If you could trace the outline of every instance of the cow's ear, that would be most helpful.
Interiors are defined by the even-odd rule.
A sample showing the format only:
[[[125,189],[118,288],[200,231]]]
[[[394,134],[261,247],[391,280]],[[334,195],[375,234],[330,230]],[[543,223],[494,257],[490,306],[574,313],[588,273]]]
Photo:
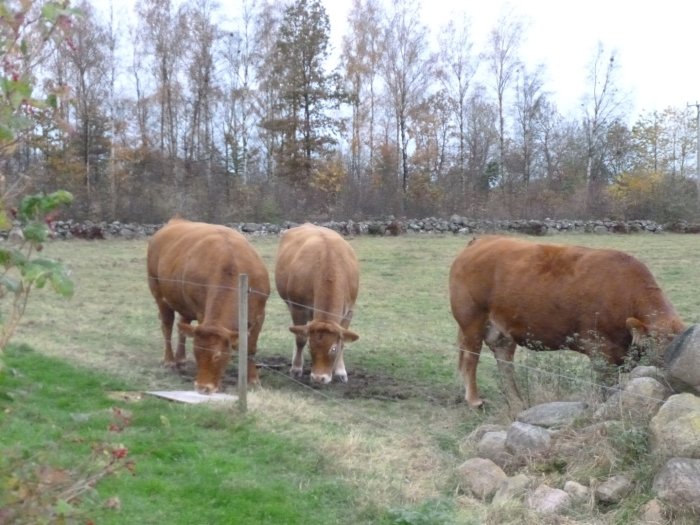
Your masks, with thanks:
[[[182,321],[178,323],[178,328],[181,333],[188,337],[194,338],[195,334],[195,327],[193,327],[190,323],[182,322]]]
[[[353,342],[358,340],[359,339],[359,335],[352,331],[347,329],[343,329],[342,334],[342,338],[344,342]]]
[[[299,335],[308,336],[309,334],[309,329],[308,325],[294,325],[289,327],[290,332],[294,333],[295,335]]]
[[[647,329],[643,322],[636,318],[631,317],[626,319],[626,325],[632,336],[632,344],[636,345],[640,344],[643,337],[647,335]]]

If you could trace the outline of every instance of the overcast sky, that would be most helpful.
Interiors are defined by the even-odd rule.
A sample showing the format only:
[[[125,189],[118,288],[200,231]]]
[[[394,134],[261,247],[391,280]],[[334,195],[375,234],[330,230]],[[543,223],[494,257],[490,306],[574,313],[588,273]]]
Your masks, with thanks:
[[[562,113],[576,113],[583,95],[591,89],[587,80],[588,67],[595,54],[599,41],[607,51],[615,50],[619,69],[620,88],[628,94],[632,121],[642,112],[664,109],[668,107],[681,108],[700,100],[700,0],[633,1],[632,0],[420,0],[423,6],[423,19],[434,38],[442,26],[452,19],[456,20],[466,14],[471,23],[475,51],[484,51],[487,36],[505,10],[511,10],[521,16],[526,29],[520,55],[532,72],[539,63],[545,66],[545,89],[553,93]],[[345,32],[350,0],[323,0],[330,19],[332,42],[337,49]],[[117,16],[128,17],[133,11],[134,0],[92,0],[98,8],[107,11],[110,2],[117,7]],[[218,0],[225,16],[235,18],[241,0]]]
[[[531,67],[541,63],[545,65],[546,88],[555,93],[561,111],[565,113],[575,110],[587,88],[587,70],[600,41],[606,50],[615,50],[620,70],[620,88],[629,93],[633,118],[643,111],[662,110],[669,106],[679,108],[700,100],[700,3],[696,0],[674,0],[635,2],[631,0],[509,0],[421,0],[423,4],[423,18],[433,34],[450,19],[459,19],[465,12],[471,22],[475,49],[482,50],[488,33],[495,25],[503,9],[510,9],[522,16],[526,29],[521,58]],[[324,0],[331,22],[334,43],[345,31],[345,22],[350,2],[342,0]]]

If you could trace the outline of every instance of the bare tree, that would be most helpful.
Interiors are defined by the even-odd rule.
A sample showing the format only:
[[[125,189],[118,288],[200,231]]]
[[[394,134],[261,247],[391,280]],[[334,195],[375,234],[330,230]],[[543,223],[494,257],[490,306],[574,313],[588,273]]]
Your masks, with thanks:
[[[107,109],[104,104],[109,92],[109,57],[107,29],[98,21],[91,5],[84,2],[79,6],[83,14],[74,26],[70,46],[55,54],[51,66],[52,73],[71,89],[70,104],[63,106],[63,117],[71,129],[71,133],[63,134],[63,147],[49,152],[51,163],[58,163],[57,169],[68,187],[80,197],[80,205],[84,206],[86,214],[99,215],[102,196],[100,185],[106,173],[107,161],[109,149]],[[80,179],[78,185],[67,179]]]
[[[498,139],[498,113],[497,108],[486,100],[482,88],[477,88],[467,100],[467,113],[468,117],[466,121],[467,151],[467,169],[468,177],[471,182],[470,194],[473,196],[469,203],[468,210],[474,214],[478,215],[492,188],[497,181],[498,172],[493,170],[494,161],[497,157]]]
[[[460,20],[459,24],[451,20],[441,31],[439,37],[440,58],[439,69],[439,76],[446,96],[452,110],[457,143],[456,170],[460,184],[460,191],[466,206],[468,197],[467,158],[468,153],[467,146],[468,97],[472,81],[477,69],[478,64],[472,53],[473,44],[471,40],[469,20],[465,17]]]
[[[220,93],[217,84],[214,53],[219,37],[219,30],[211,23],[215,8],[211,0],[196,0],[195,4],[187,8],[185,15],[188,20],[190,45],[186,56],[187,83],[189,87],[187,95],[188,100],[186,105],[189,119],[183,139],[184,145],[183,158],[191,171],[196,166],[200,166],[205,175],[208,202],[215,202],[214,169],[215,154],[213,125],[215,109]],[[210,206],[207,208],[210,214],[214,207]]]
[[[496,26],[490,33],[486,57],[490,71],[492,75],[491,81],[496,97],[498,113],[498,126],[499,142],[498,159],[499,163],[498,167],[499,179],[503,180],[505,176],[505,158],[506,154],[505,147],[506,136],[505,125],[505,95],[521,65],[518,55],[519,49],[522,42],[524,30],[522,22],[514,12],[510,11],[500,17]]]
[[[108,76],[108,94],[110,138],[109,166],[108,170],[109,174],[109,202],[110,218],[117,219],[118,195],[117,171],[116,154],[117,117],[116,100],[116,85],[117,71],[116,66],[117,62],[116,53],[118,43],[116,25],[114,17],[114,7],[112,1],[110,1],[109,8],[109,21],[106,32],[108,55],[108,63],[109,67]]]
[[[280,134],[275,131],[276,125],[282,118],[278,101],[281,96],[281,90],[280,79],[275,70],[275,55],[277,48],[277,38],[283,14],[275,2],[269,1],[262,4],[255,19],[254,32],[255,49],[253,56],[257,81],[257,88],[254,94],[255,100],[255,113],[259,126],[259,132],[261,144],[263,151],[264,176],[267,181],[271,181],[276,170],[276,161],[281,144]]]
[[[348,93],[352,109],[351,126],[351,143],[350,174],[358,183],[363,172],[374,165],[375,133],[375,115],[377,100],[377,90],[376,81],[381,60],[381,38],[382,34],[381,21],[383,14],[382,6],[378,0],[354,0],[348,16],[348,31],[343,39],[342,52]],[[363,160],[365,150],[368,158],[365,164]]]
[[[381,68],[383,77],[387,87],[387,95],[391,103],[395,119],[398,156],[400,160],[399,177],[403,193],[407,193],[409,177],[408,146],[409,112],[419,104],[428,93],[434,70],[435,60],[428,47],[428,32],[420,17],[420,6],[416,0],[394,0],[392,6],[393,10],[384,34],[383,42],[384,56]]]
[[[187,45],[188,28],[186,26],[186,18],[181,11],[175,9],[171,0],[138,0],[136,7],[139,23],[136,38],[147,61],[154,83],[154,93],[158,106],[158,140],[160,152],[175,160],[178,154],[179,113],[183,107],[180,99],[183,90],[178,76]]]
[[[515,109],[516,135],[520,151],[519,159],[520,163],[518,169],[523,187],[527,189],[533,174],[533,170],[538,146],[540,142],[540,129],[538,125],[541,120],[541,115],[546,98],[546,94],[543,90],[542,67],[537,68],[531,75],[523,65],[522,74],[518,76]]]
[[[253,34],[256,13],[254,0],[240,0],[240,15],[237,22],[237,29],[227,35],[224,41],[222,57],[224,65],[225,86],[224,105],[224,128],[223,132],[225,153],[225,172],[231,175],[245,185],[249,182],[250,175],[249,171],[251,158],[251,136],[253,124],[254,102],[253,92],[255,79],[256,58]],[[227,194],[230,190],[230,184],[227,184]]]
[[[566,152],[570,143],[575,140],[574,126],[566,122],[551,99],[546,98],[541,102],[536,126],[539,130],[543,160],[543,176],[545,180],[545,186],[553,190],[557,191],[564,186]]]
[[[597,48],[595,55],[589,67],[590,92],[584,97],[584,108],[583,127],[585,135],[586,151],[586,171],[587,191],[586,206],[587,210],[595,215],[601,212],[601,198],[602,190],[607,178],[605,167],[606,155],[606,140],[608,129],[622,114],[622,104],[623,100],[616,83],[616,77],[618,70],[614,52],[607,54],[601,42]]]

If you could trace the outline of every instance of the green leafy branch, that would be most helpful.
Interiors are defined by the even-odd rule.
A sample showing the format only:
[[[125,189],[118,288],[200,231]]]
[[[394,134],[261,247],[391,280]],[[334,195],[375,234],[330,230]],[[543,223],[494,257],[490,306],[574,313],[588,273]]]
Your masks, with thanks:
[[[71,297],[75,288],[68,271],[59,261],[36,256],[42,251],[43,243],[49,238],[50,229],[45,220],[48,214],[60,207],[72,203],[73,197],[69,192],[60,190],[48,195],[40,194],[23,197],[16,213],[17,226],[11,231],[6,246],[0,246],[0,301],[9,312],[0,311],[0,355],[11,338],[25,312],[31,291],[36,288],[41,289],[48,285],[57,293],[64,297]]]

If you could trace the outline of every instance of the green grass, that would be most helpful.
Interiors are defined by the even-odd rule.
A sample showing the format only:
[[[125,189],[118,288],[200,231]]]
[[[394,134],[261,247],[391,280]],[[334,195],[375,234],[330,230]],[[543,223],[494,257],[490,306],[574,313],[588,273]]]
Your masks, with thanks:
[[[22,458],[24,463],[36,464],[38,468],[67,469],[76,480],[90,475],[92,450],[97,444],[118,443],[129,450],[128,456],[134,463],[133,474],[126,470],[104,479],[76,515],[102,524],[145,523],[157,524],[228,523],[361,523],[363,510],[355,507],[352,491],[335,477],[332,465],[307,443],[292,440],[258,428],[254,415],[242,416],[230,408],[203,408],[164,402],[152,397],[137,403],[116,402],[106,397],[106,392],[125,389],[126,384],[21,347],[9,349],[6,363],[17,373],[4,375],[1,385],[3,419],[0,447],[5,451],[0,480],[10,479],[17,464],[9,461],[9,457]],[[118,430],[110,427],[114,407],[128,411],[130,422]],[[105,509],[101,503],[116,495],[121,501],[121,510]],[[0,499],[0,507],[10,501]]]
[[[464,437],[480,424],[509,421],[491,352],[484,350],[478,373],[479,389],[489,402],[485,411],[473,411],[464,406],[461,379],[457,372],[456,326],[449,310],[447,279],[450,263],[470,238],[459,236],[408,235],[396,238],[359,237],[351,240],[361,263],[360,294],[352,326],[361,338],[345,350],[349,385],[333,384],[321,389],[291,381],[285,372],[293,347],[288,310],[275,294],[269,299],[257,360],[283,364],[279,370],[261,370],[262,389],[249,393],[249,416],[203,407],[187,407],[151,398],[125,407],[133,413],[133,423],[115,436],[108,429],[113,402],[106,397],[107,390],[191,389],[191,379],[161,368],[162,342],[157,313],[145,279],[146,240],[70,241],[47,244],[44,253],[69,265],[76,281],[76,295],[69,302],[38,290],[14,341],[37,350],[24,355],[14,351],[9,358],[20,374],[3,387],[14,396],[0,435],[1,447],[46,451],[46,460],[58,465],[78,463],[90,454],[90,441],[123,441],[136,465],[136,477],[123,472],[98,483],[96,496],[83,505],[97,523],[326,523],[479,523],[485,509],[455,497],[454,468],[465,459]],[[617,248],[634,254],[648,265],[686,322],[700,321],[699,268],[700,252],[696,235],[555,235],[538,240]],[[518,379],[531,403],[554,399],[579,399],[590,395],[592,377],[587,358],[565,352],[535,354],[524,350],[517,353]],[[272,276],[277,237],[252,237]],[[121,510],[103,509],[101,503],[114,495],[120,498]],[[77,414],[92,414],[85,422]],[[235,377],[235,362],[228,375]]]

